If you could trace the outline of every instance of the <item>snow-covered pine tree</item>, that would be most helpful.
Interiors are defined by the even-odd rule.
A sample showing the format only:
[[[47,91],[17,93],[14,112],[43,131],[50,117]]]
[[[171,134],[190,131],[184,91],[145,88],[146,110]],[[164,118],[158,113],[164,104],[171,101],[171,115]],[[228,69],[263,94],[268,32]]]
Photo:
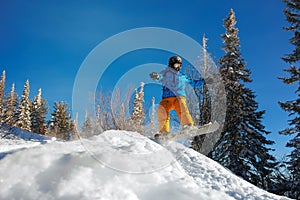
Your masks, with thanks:
[[[151,133],[154,135],[156,133],[155,128],[155,97],[152,97],[152,104],[151,119]]]
[[[5,120],[4,112],[5,108],[5,86],[6,74],[4,70],[2,73],[2,74],[0,82],[0,122],[4,122]]]
[[[139,94],[137,90],[135,90],[135,95],[133,105],[133,110],[131,116],[131,121],[132,125],[135,125],[140,124],[140,115],[139,117],[140,111],[140,107]]]
[[[50,130],[54,132],[54,134],[52,133],[54,135],[56,135],[56,137],[66,140],[68,140],[71,129],[72,120],[69,109],[69,105],[67,103],[63,102],[55,102],[54,105],[54,110],[52,114],[51,115],[50,126]]]
[[[141,85],[139,93],[136,89],[135,96],[133,104],[133,108],[131,116],[131,122],[133,126],[133,130],[137,131],[142,134],[143,134],[142,132],[143,124],[145,116],[143,104],[144,104],[144,84],[145,83],[141,82]]]
[[[202,87],[196,86],[194,86],[194,90],[197,97],[198,104],[197,115],[199,115],[199,117],[194,117],[195,120],[196,118],[195,125],[200,126],[209,123],[211,120],[211,100],[206,82]],[[207,72],[209,67],[208,65],[207,44],[207,40],[208,40],[204,35],[202,39],[203,53],[203,65],[205,65],[200,67],[204,69],[204,75],[207,76]],[[202,143],[204,142],[205,136],[206,135],[195,136],[191,144],[191,147],[195,150],[199,152],[201,151]]]
[[[46,116],[49,110],[48,107],[48,105],[45,99],[42,98],[42,90],[40,89],[39,88],[38,93],[34,98],[34,100],[32,104],[31,105],[31,128],[32,132],[37,133],[44,135],[46,135],[48,130],[47,127]]]
[[[290,43],[295,47],[292,53],[288,54],[282,59],[290,65],[290,67],[284,71],[290,75],[288,77],[280,78],[285,84],[293,84],[297,87],[295,92],[296,96],[294,100],[290,100],[285,102],[279,102],[282,109],[289,112],[289,116],[294,117],[289,120],[289,127],[282,131],[280,131],[280,134],[289,135],[295,135],[286,145],[287,147],[294,148],[288,156],[289,160],[286,162],[291,175],[291,179],[289,183],[286,183],[289,187],[286,194],[291,198],[300,199],[300,114],[300,86],[300,71],[299,66],[300,54],[300,4],[299,0],[282,0],[286,3],[286,7],[284,11],[289,26],[283,28],[293,33]]]
[[[67,139],[72,140],[77,140],[78,138],[78,132],[77,123],[76,121],[78,120],[73,120],[71,124],[69,135],[69,138]]]
[[[5,97],[5,102],[3,123],[7,124],[11,126],[13,126],[16,124],[17,114],[18,98],[16,93],[15,92],[15,87],[13,83],[12,86],[12,87],[8,97],[6,99]]]
[[[29,96],[30,88],[29,81],[27,80],[24,86],[23,92],[22,94],[21,101],[18,108],[16,126],[19,127],[19,128],[30,132],[31,130],[31,116],[30,118],[31,113]]]
[[[87,137],[93,136],[94,134],[94,126],[93,121],[89,115],[87,111],[86,110],[85,120],[83,125],[81,129],[81,133],[80,135]]]
[[[144,106],[144,85],[146,85],[142,82],[141,81],[141,85],[139,93],[139,102],[140,112],[139,116],[140,116],[141,123],[143,126],[143,120],[145,119]]]
[[[234,11],[231,9],[230,13],[224,21],[224,26],[227,32],[222,35],[224,43],[223,49],[226,54],[219,60],[220,66],[220,72],[223,78],[227,95],[227,110],[224,128],[219,141],[211,154],[212,158],[237,175],[254,184],[264,189],[268,189],[268,178],[272,172],[272,170],[275,165],[275,158],[268,151],[273,150],[266,146],[271,145],[275,142],[266,139],[264,135],[269,133],[262,124],[262,119],[265,111],[257,111],[259,105],[255,100],[255,96],[252,90],[246,87],[245,84],[252,81],[250,77],[250,70],[246,68],[246,64],[241,55],[240,48],[240,42],[238,36],[238,30],[235,26],[236,22]]]
[[[203,97],[200,108],[200,125],[203,125],[209,123],[211,120],[211,99],[208,88],[206,83],[204,83],[203,88]],[[207,42],[208,38],[205,38],[204,35],[202,40],[203,42],[203,50],[204,68],[204,74],[206,78],[208,75],[209,65],[207,51]]]

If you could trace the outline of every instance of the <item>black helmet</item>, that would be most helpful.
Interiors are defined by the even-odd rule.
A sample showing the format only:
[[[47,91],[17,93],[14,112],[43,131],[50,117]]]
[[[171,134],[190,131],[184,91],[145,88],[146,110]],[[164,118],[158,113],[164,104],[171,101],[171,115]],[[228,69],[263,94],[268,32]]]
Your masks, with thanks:
[[[171,67],[176,63],[182,64],[182,59],[178,56],[173,56],[169,58],[169,66]]]

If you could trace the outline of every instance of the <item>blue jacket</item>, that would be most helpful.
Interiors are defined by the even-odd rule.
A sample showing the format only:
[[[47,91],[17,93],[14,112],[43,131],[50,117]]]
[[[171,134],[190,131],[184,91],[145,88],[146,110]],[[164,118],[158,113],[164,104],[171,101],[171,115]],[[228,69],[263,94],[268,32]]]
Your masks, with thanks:
[[[167,68],[159,73],[160,77],[162,77],[160,80],[163,86],[163,91],[162,98],[175,97],[179,96],[186,97],[186,93],[185,90],[186,84],[190,84],[193,88],[195,86],[199,87],[203,85],[204,83],[203,79],[197,80],[193,80],[170,67],[167,67]]]

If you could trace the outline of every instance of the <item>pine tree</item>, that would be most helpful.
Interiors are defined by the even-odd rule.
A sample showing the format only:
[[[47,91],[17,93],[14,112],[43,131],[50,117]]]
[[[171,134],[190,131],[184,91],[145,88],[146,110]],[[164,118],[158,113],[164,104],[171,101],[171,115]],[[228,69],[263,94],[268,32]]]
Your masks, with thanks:
[[[55,133],[51,133],[57,136],[56,137],[66,140],[70,139],[69,138],[69,135],[72,130],[71,129],[72,120],[69,109],[69,105],[64,102],[55,102],[54,105],[54,110],[52,114],[51,115],[50,126],[50,130]]]
[[[95,131],[94,129],[95,134],[99,134],[103,131],[101,123],[101,108],[98,104],[97,107],[96,113],[95,126]]]
[[[69,136],[69,138],[67,139],[72,140],[77,140],[78,138],[78,131],[77,124],[76,120],[73,120],[71,124]]]
[[[194,116],[194,120],[196,118],[195,125],[200,126],[209,123],[211,120],[211,100],[208,89],[206,82],[205,84],[204,82],[203,86],[199,87],[200,86],[194,86],[194,91],[197,97],[198,105],[198,111],[196,112],[199,117]],[[201,66],[204,70],[204,75],[207,76],[208,74],[208,68],[209,68],[208,64],[207,45],[207,41],[208,39],[203,36],[202,40],[203,50],[203,66]],[[201,135],[193,138],[193,140],[191,144],[191,147],[195,150],[199,152],[201,152],[201,148],[203,143],[206,136],[205,135]]]
[[[5,104],[6,106],[4,108],[4,118],[3,122],[9,125],[14,126],[16,123],[17,116],[18,98],[16,93],[15,92],[15,87],[13,83],[12,85],[11,92],[10,92],[8,97],[6,98],[5,99]]]
[[[144,103],[144,90],[143,92],[144,87],[144,83],[142,81],[139,93],[136,89],[135,96],[133,104],[133,110],[131,116],[131,122],[133,126],[133,130],[137,131],[141,133],[142,133],[143,123],[143,122],[145,118],[143,103]]]
[[[202,102],[200,104],[200,125],[203,125],[209,123],[211,120],[211,99],[209,93],[208,87],[206,83],[205,82],[202,88],[203,94]],[[204,37],[203,38],[203,48],[204,70],[204,74],[206,78],[208,75],[208,68],[209,68],[208,64],[207,45],[207,43],[206,45],[208,39]]]
[[[17,118],[18,118],[16,122],[16,126],[22,129],[30,132],[31,130],[31,116],[30,118],[31,113],[29,96],[30,88],[29,81],[27,80],[24,86],[23,92],[22,94],[21,101],[18,108],[18,114]]]
[[[288,101],[284,102],[279,102],[282,109],[289,112],[289,116],[294,117],[289,120],[289,127],[284,130],[280,131],[280,134],[288,135],[292,135],[296,136],[288,142],[286,146],[293,149],[289,155],[289,161],[286,162],[291,175],[291,181],[292,182],[285,184],[289,186],[287,193],[288,196],[296,199],[300,199],[300,134],[300,97],[299,99],[300,93],[300,71],[299,67],[295,64],[299,64],[300,56],[300,2],[297,0],[283,0],[286,4],[286,8],[284,11],[287,21],[290,25],[288,27],[284,27],[285,30],[293,33],[293,37],[290,39],[290,43],[294,46],[293,52],[287,55],[282,59],[286,62],[290,64],[289,69],[283,70],[289,74],[289,76],[284,78],[279,78],[286,84],[295,84],[297,87],[295,93],[298,99]]]
[[[93,136],[94,134],[94,130],[93,121],[89,115],[88,112],[86,112],[84,124],[83,124],[81,133],[83,133],[80,135],[83,135],[87,137]]]
[[[4,122],[5,120],[4,112],[5,108],[5,86],[6,74],[4,70],[2,73],[2,75],[0,83],[0,122]]]
[[[39,88],[37,96],[34,97],[34,101],[33,102],[31,105],[31,128],[32,132],[38,133],[44,135],[48,134],[47,133],[46,114],[47,116],[48,110],[48,106],[46,100],[41,97],[42,93],[42,90],[40,89]]]
[[[152,104],[151,119],[151,132],[153,136],[156,132],[155,129],[155,97],[152,97]]]
[[[18,98],[16,93],[15,92],[15,87],[13,83],[12,85],[11,92],[10,92],[8,97],[6,99],[5,97],[5,102],[3,123],[7,124],[11,126],[14,126],[16,124],[17,114]]]
[[[238,30],[235,26],[236,22],[234,11],[231,9],[229,15],[224,21],[224,26],[227,32],[222,35],[224,42],[223,48],[226,54],[219,60],[220,66],[220,72],[223,78],[227,95],[227,110],[224,128],[220,139],[210,156],[229,169],[234,173],[248,181],[262,188],[267,189],[269,181],[268,179],[275,164],[275,158],[268,153],[271,149],[266,146],[275,143],[266,139],[264,135],[269,133],[262,124],[262,118],[265,111],[257,111],[259,105],[255,100],[255,96],[251,89],[245,87],[245,83],[251,82],[250,74],[250,70],[246,68],[246,64],[241,55],[240,48],[240,42],[238,36]]]

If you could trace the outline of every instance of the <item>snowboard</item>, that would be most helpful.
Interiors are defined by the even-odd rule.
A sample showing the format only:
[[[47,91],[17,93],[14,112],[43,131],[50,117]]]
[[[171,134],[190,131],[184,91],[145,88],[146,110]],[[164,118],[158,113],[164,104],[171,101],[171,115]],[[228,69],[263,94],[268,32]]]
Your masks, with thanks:
[[[218,122],[214,121],[213,123],[211,122],[202,126],[196,126],[189,128],[186,129],[180,132],[177,132],[172,134],[164,135],[160,135],[159,138],[154,138],[154,141],[159,141],[157,142],[166,141],[171,141],[187,139],[193,138],[193,137],[210,133],[218,130],[220,126]]]

